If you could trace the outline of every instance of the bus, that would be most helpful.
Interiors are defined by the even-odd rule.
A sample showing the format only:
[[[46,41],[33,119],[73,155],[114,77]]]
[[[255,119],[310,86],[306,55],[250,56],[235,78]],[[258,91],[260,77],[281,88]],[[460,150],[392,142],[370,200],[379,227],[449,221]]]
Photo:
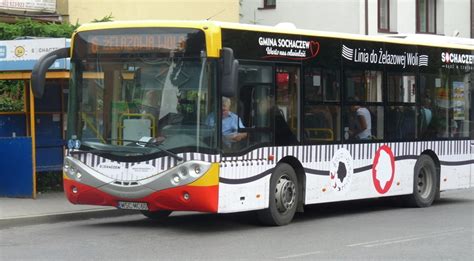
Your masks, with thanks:
[[[204,21],[126,21],[82,25],[72,36],[70,48],[56,50],[39,59],[32,73],[32,89],[37,98],[43,94],[45,72],[56,59],[69,57],[71,62],[67,118],[67,146],[63,176],[65,194],[71,203],[110,206],[141,211],[147,217],[158,220],[166,218],[172,211],[193,211],[215,213],[255,211],[260,221],[267,225],[285,225],[291,222],[296,212],[303,212],[304,205],[373,198],[396,197],[412,207],[429,207],[445,190],[467,188],[474,186],[473,90],[474,48],[467,45],[421,42],[385,37],[376,37],[285,28]]]

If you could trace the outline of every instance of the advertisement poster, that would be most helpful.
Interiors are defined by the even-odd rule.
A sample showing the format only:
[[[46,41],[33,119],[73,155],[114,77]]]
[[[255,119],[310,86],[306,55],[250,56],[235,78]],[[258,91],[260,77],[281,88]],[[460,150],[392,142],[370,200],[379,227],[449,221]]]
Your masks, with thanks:
[[[463,82],[453,82],[453,94],[452,92],[453,116],[454,120],[464,120],[465,116],[465,110],[464,112],[465,104],[465,83]]]

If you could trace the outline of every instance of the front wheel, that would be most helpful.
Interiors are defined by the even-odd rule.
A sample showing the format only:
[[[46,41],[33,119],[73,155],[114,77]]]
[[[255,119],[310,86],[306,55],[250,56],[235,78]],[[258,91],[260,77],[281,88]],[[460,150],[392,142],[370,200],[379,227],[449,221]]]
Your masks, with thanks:
[[[415,164],[414,177],[413,194],[406,197],[406,201],[408,205],[412,207],[427,207],[431,206],[439,192],[439,179],[435,164],[430,156],[426,155],[421,155]]]
[[[297,177],[293,168],[289,164],[283,163],[279,163],[275,168],[271,178],[270,184],[269,207],[266,209],[261,210],[257,212],[259,220],[265,225],[278,226],[290,224],[296,212],[299,196]]]
[[[142,214],[150,219],[154,220],[159,221],[165,220],[172,212],[172,211],[161,210],[159,211],[141,211]]]

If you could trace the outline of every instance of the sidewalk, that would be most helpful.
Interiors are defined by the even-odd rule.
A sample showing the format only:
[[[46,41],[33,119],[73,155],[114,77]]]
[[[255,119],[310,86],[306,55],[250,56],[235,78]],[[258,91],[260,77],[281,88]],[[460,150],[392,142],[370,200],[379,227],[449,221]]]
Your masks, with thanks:
[[[113,207],[82,205],[75,205],[70,203],[65,196],[63,192],[50,192],[38,194],[36,199],[24,198],[0,198],[0,228],[14,226],[19,226],[46,223],[51,223],[65,221],[116,216],[124,215],[137,214],[137,211],[119,210]]]

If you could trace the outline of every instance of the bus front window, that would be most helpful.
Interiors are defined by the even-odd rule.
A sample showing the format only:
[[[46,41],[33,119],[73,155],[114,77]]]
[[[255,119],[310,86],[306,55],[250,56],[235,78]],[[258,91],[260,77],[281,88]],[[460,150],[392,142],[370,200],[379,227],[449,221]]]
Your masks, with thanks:
[[[207,115],[212,111],[216,111],[217,103],[215,97],[215,78],[216,64],[214,60],[204,58],[201,51],[200,57],[188,57],[171,53],[163,57],[142,53],[125,55],[121,52],[115,53],[111,51],[104,55],[90,54],[82,59],[72,59],[72,77],[70,95],[70,116],[68,128],[68,137],[77,136],[84,145],[96,144],[101,145],[92,147],[106,150],[111,154],[136,156],[157,153],[164,149],[178,152],[186,150],[199,151],[207,150],[213,151],[217,148],[216,128],[204,124]],[[147,146],[146,142],[153,138],[157,146]]]

